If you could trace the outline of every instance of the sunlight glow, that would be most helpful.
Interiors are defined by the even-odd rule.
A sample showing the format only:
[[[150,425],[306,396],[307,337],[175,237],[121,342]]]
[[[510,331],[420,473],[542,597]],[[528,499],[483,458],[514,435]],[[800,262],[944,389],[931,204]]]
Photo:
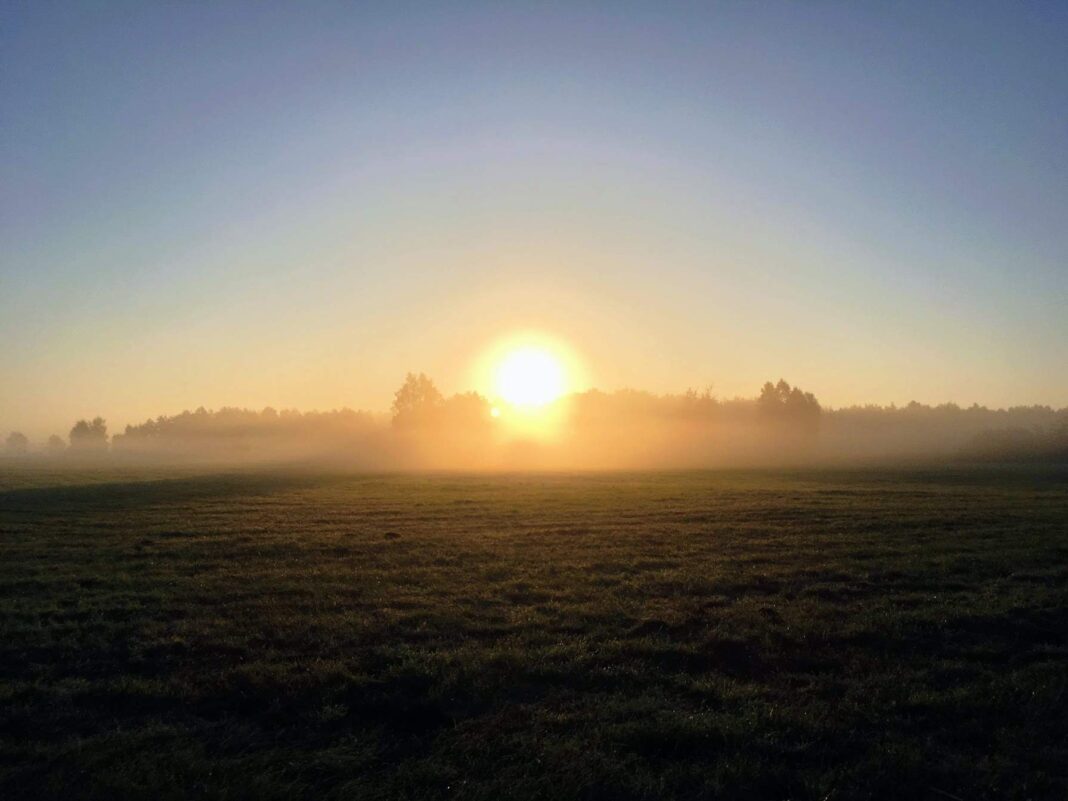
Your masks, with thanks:
[[[565,392],[564,370],[560,362],[548,351],[535,347],[523,347],[509,353],[497,369],[496,376],[496,390],[503,399],[517,406],[539,407],[554,401]]]

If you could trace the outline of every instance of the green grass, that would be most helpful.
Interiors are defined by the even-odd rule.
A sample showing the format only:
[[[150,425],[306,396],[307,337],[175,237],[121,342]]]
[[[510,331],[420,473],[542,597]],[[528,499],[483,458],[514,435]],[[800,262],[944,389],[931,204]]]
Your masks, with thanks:
[[[1068,472],[1054,469],[388,477],[267,472],[31,488],[25,475],[9,480],[0,494],[0,798],[137,798],[794,799],[1064,799],[1068,792]]]

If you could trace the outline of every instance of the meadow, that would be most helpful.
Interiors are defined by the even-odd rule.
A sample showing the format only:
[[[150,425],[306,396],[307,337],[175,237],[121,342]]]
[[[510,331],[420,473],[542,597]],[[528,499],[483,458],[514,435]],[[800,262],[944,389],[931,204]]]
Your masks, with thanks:
[[[522,475],[368,475],[267,470],[202,475],[64,474],[62,470],[0,474],[0,797],[7,799],[663,799],[1064,799],[1068,791],[1068,468],[1008,467]]]

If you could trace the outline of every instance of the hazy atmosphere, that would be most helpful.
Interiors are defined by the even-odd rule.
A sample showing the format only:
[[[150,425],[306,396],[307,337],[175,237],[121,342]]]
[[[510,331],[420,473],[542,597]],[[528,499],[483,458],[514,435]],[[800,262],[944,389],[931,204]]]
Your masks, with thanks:
[[[783,376],[815,392],[825,408],[857,404],[1068,405],[1068,258],[1067,53],[1063,38],[1068,10],[1057,4],[709,4],[365,6],[322,3],[298,11],[281,4],[34,4],[6,4],[0,14],[0,342],[0,427],[42,440],[82,418],[103,415],[114,429],[200,407],[387,410],[407,371],[430,373],[445,394],[494,389],[480,364],[502,341],[531,330],[564,344],[576,362],[572,390],[629,388],[663,394],[711,385],[718,397],[753,396],[764,381]]]
[[[1068,2],[670,2],[245,2],[241,0],[0,0],[0,800],[27,801],[1066,801],[1068,781]]]

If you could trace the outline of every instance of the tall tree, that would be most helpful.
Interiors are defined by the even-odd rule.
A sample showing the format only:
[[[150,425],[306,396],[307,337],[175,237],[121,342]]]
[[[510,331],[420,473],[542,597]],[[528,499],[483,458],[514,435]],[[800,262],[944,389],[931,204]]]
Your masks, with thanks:
[[[444,403],[444,398],[431,379],[423,373],[416,374],[408,373],[404,383],[395,393],[392,409],[394,426],[400,428],[418,427],[433,422]]]
[[[90,421],[80,419],[70,431],[70,443],[72,448],[83,450],[101,450],[106,449],[108,441],[106,421],[99,416]]]

